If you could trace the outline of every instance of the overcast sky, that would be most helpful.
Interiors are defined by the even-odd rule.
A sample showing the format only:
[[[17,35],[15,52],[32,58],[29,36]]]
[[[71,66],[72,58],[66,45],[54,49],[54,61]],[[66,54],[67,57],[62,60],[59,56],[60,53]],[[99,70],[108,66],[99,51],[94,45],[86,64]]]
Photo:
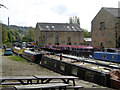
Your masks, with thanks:
[[[8,18],[9,16],[10,20],[10,25],[28,26],[30,26],[35,27],[37,22],[41,22],[58,23],[68,23],[69,21],[69,17],[74,16],[78,16],[80,19],[81,28],[88,29],[86,30],[91,31],[91,22],[92,20],[102,7],[112,7],[117,8],[119,0],[0,0],[0,4],[4,4],[8,9],[2,8],[0,8],[0,21],[2,21],[2,23],[7,24]]]

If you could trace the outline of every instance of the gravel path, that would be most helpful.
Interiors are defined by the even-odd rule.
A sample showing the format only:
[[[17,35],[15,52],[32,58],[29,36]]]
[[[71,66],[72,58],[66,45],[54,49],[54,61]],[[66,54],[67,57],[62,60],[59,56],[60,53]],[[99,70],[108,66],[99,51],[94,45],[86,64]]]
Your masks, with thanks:
[[[10,56],[2,56],[2,75],[5,76],[26,76],[41,75],[41,76],[44,75],[42,76],[47,75],[61,75],[59,74],[58,74],[41,66],[40,65],[29,62],[29,63],[26,61],[15,61],[7,58],[5,58]]]
[[[37,64],[32,63],[28,63],[25,59],[25,61],[15,61],[7,58],[10,56],[2,56],[2,75],[5,76],[28,76],[39,75],[43,76],[41,75],[45,76],[46,75],[51,75],[55,76],[53,75],[57,76],[56,75],[60,76],[62,74],[59,74],[50,70],[47,69]],[[81,80],[76,80],[76,84],[79,85],[83,86],[85,88],[105,88],[96,84]]]

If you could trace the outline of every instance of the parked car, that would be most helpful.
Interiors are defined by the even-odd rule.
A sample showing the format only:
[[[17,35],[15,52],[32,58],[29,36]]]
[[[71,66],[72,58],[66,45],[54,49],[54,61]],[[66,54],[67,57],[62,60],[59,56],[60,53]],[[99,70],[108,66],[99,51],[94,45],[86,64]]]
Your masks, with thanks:
[[[13,53],[11,49],[7,48],[6,50],[5,48],[4,55],[12,55]]]

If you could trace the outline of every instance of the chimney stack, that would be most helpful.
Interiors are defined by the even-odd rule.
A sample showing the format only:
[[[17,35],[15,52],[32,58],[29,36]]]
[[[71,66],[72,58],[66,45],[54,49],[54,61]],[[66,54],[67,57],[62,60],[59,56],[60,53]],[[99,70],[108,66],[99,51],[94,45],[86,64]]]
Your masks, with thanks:
[[[9,26],[9,16],[8,18],[8,28]]]

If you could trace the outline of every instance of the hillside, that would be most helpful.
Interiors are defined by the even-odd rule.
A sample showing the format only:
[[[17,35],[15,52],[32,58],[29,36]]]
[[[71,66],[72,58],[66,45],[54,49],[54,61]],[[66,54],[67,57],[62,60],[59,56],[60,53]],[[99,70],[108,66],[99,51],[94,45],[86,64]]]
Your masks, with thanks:
[[[29,27],[26,27],[14,25],[10,25],[9,28],[9,29],[16,30],[20,30],[25,31],[29,30]],[[8,28],[8,26],[4,24],[5,27]]]
[[[23,42],[33,42],[34,32],[34,28],[30,27],[26,27],[14,25],[10,25],[9,28],[7,25],[3,24],[2,27],[2,39],[3,43],[9,46],[10,46],[10,43],[14,41]]]
[[[15,30],[25,30],[23,31],[28,30],[29,30],[29,27],[18,26],[14,25],[10,25],[9,28]]]

